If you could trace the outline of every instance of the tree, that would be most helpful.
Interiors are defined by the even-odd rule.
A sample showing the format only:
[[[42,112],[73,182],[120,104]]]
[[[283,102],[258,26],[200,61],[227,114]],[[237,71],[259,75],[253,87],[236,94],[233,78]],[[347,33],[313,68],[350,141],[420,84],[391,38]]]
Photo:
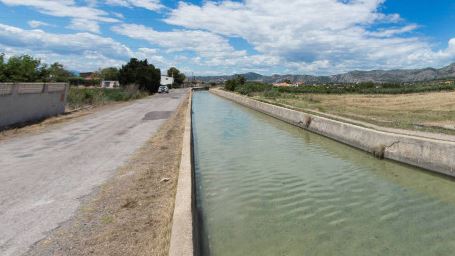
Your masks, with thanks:
[[[119,71],[119,81],[122,86],[125,86],[130,84],[134,84],[138,85],[140,90],[149,91],[147,92],[153,93],[157,92],[158,88],[160,84],[161,73],[160,69],[155,68],[154,65],[148,63],[147,59],[143,60],[139,60],[133,57],[127,64],[122,66],[122,67]]]
[[[229,80],[228,79],[225,83],[225,89],[229,91],[233,91],[235,90],[237,86],[237,82],[233,79]]]
[[[231,91],[233,91],[237,89],[235,88],[242,86],[240,85],[244,85],[246,81],[245,77],[244,77],[240,75],[236,75],[232,78],[234,79],[227,80],[225,83],[225,89]]]
[[[6,77],[4,73],[4,66],[5,68],[4,59],[4,55],[2,52],[0,55],[0,82],[4,82],[6,81]]]
[[[241,85],[244,85],[246,81],[245,77],[241,75],[236,75],[235,78],[234,78],[237,83]]]
[[[99,72],[102,80],[116,81],[119,80],[119,69],[115,67],[110,67],[102,69]]]
[[[183,83],[186,78],[187,77],[176,68],[175,67],[171,67],[167,72],[167,76],[175,78],[174,79],[174,83],[175,85],[180,87]]]
[[[28,55],[23,55],[21,56],[14,56],[9,59],[6,64],[3,65],[3,71],[6,81],[17,82],[35,82],[44,79],[43,75],[46,67],[41,65],[41,61],[32,57]]]
[[[49,81],[54,82],[67,82],[72,75],[73,74],[69,71],[65,69],[63,65],[57,62],[56,62],[53,64],[48,68],[47,69],[46,76],[43,77],[47,77]]]

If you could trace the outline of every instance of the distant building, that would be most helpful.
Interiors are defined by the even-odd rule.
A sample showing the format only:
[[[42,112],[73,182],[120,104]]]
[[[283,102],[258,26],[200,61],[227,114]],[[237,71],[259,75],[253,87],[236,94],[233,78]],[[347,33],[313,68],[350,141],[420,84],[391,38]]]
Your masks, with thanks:
[[[161,76],[161,79],[160,84],[162,85],[171,86],[174,82],[174,78],[172,77],[165,76]]]
[[[120,85],[119,81],[109,81],[103,80],[101,83],[101,87],[104,88],[108,88],[112,89],[114,88],[118,88]]]
[[[301,85],[300,83],[289,83],[283,82],[279,82],[277,83],[273,83],[273,86],[278,87],[297,87]]]

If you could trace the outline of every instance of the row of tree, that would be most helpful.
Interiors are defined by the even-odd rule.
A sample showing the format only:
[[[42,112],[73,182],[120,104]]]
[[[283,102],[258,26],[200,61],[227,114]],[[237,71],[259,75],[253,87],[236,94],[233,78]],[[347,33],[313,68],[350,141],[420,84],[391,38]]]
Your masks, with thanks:
[[[0,54],[0,82],[36,82],[40,81],[45,82],[63,82],[68,81],[68,78],[72,76],[72,73],[64,69],[63,65],[56,63],[50,65],[44,64],[39,60],[27,55],[17,56],[10,57],[6,62],[5,59],[4,54]]]
[[[69,82],[75,85],[98,85],[101,80],[110,80],[119,81],[122,86],[126,86],[132,84],[137,85],[139,89],[153,93],[157,91],[160,84],[161,74],[161,70],[151,64],[146,60],[140,60],[133,58],[126,64],[120,68],[112,67],[101,69],[95,72],[92,80],[87,81],[80,77],[65,69],[63,65],[57,62],[51,65],[43,64],[40,59],[34,58],[28,55],[14,56],[6,60],[4,54],[0,54],[0,82]],[[177,68],[173,67],[166,72],[168,76],[174,77],[174,87],[180,87],[183,83],[186,77]]]

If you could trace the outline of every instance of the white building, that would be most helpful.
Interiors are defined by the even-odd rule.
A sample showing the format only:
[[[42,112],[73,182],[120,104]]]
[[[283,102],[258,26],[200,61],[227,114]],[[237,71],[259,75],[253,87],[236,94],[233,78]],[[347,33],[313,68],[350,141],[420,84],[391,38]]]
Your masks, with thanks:
[[[161,76],[161,79],[160,84],[162,85],[171,86],[174,82],[174,78],[172,77],[165,76]]]
[[[120,86],[120,85],[119,81],[109,81],[103,80],[101,83],[101,87],[104,88],[116,88]]]

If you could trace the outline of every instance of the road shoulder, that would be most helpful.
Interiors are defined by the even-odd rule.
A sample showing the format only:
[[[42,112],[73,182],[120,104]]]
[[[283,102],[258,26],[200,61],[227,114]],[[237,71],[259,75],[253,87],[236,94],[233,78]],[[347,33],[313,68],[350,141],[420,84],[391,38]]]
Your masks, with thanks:
[[[48,131],[51,129],[55,129],[72,122],[76,122],[81,119],[99,112],[113,110],[124,107],[135,102],[133,101],[126,102],[116,102],[108,103],[103,105],[95,106],[89,106],[79,110],[68,112],[58,116],[50,117],[40,121],[29,123],[21,124],[16,127],[14,127],[0,131],[0,142],[6,140],[18,138],[25,136],[40,134]]]
[[[85,199],[75,216],[55,229],[44,239],[34,245],[26,255],[164,255],[168,254],[174,204],[182,146],[185,116],[188,105],[188,99],[185,99],[176,112],[144,146],[136,152],[125,165],[118,170],[116,175]]]

